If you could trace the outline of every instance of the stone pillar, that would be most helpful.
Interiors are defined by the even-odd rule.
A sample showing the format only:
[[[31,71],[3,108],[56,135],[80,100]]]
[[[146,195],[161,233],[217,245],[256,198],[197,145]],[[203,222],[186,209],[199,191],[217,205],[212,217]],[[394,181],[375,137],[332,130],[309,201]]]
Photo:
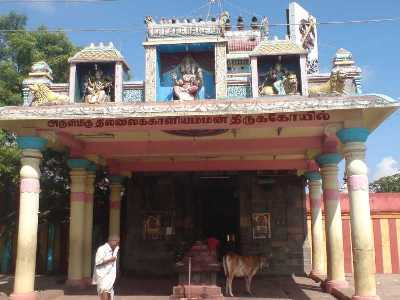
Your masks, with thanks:
[[[258,67],[258,61],[257,57],[253,56],[252,58],[251,56],[251,64],[252,82],[252,97],[254,98],[259,97],[259,86]]]
[[[120,212],[121,202],[122,182],[123,178],[124,177],[115,175],[110,177],[111,183],[110,190],[110,208],[109,231],[109,236],[112,235],[120,235]]]
[[[216,99],[227,99],[227,42],[219,42],[215,44],[215,83],[216,95]]]
[[[154,45],[146,45],[145,48],[145,102],[155,102],[156,100],[156,93],[157,85],[156,87],[157,67],[157,55],[156,46]]]
[[[123,86],[123,66],[122,62],[116,62],[115,69],[115,102],[122,102]]]
[[[18,146],[22,151],[20,177],[20,200],[19,217],[18,234],[17,251],[16,266],[14,286],[14,290],[9,299],[18,300],[37,299],[37,295],[34,291],[37,241],[38,218],[40,183],[40,172],[39,165],[42,157],[41,150],[43,150],[47,141],[39,137],[29,136],[17,137]]]
[[[322,186],[320,173],[316,171],[309,172],[305,172],[305,176],[308,180],[309,191],[310,199],[311,215],[312,255],[312,270],[309,277],[315,276],[320,277],[326,274],[325,269],[325,264],[324,260],[326,249],[323,236],[322,204],[322,191],[321,186]]]
[[[343,241],[340,196],[338,186],[338,168],[337,164],[340,162],[341,158],[340,154],[334,153],[328,153],[326,154],[322,154],[317,157],[317,161],[321,168],[325,214],[325,221],[327,261],[327,280],[325,286],[326,290],[329,292],[334,288],[341,288],[349,286],[345,279],[344,265]]]
[[[93,199],[95,188],[96,168],[95,164],[91,163],[87,168],[86,187],[85,191],[86,195],[84,218],[83,243],[83,252],[82,254],[84,259],[83,272],[83,278],[86,284],[90,284],[92,276],[92,248],[93,226]]]
[[[368,129],[362,128],[347,128],[339,131],[337,135],[344,145],[344,153],[346,160],[346,169],[348,192],[350,200],[351,228],[354,276],[355,294],[352,299],[357,300],[369,300],[380,299],[376,294],[375,267],[374,242],[370,212],[369,193],[369,189],[367,173],[367,166],[365,163],[365,142],[369,134]]]
[[[75,63],[71,63],[70,65],[69,82],[69,95],[70,103],[74,103],[75,102],[75,98],[76,80],[76,65]]]
[[[85,258],[83,257],[84,231],[85,218],[86,186],[87,171],[86,170],[90,163],[87,159],[71,159],[67,162],[71,170],[70,173],[71,184],[70,205],[69,247],[68,270],[68,277],[67,284],[73,286],[81,286],[85,284],[83,276],[83,265]]]

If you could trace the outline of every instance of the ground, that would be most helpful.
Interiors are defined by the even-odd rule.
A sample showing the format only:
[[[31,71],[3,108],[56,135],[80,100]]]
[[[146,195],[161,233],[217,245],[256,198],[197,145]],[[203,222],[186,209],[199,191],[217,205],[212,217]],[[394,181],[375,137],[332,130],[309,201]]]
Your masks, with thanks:
[[[311,279],[304,277],[257,277],[253,282],[253,287],[254,297],[249,297],[244,291],[244,283],[242,279],[235,279],[233,286],[233,291],[236,297],[229,299],[236,300],[242,299],[247,300],[267,299],[284,300],[331,300],[335,299],[334,297],[322,292],[318,284],[314,283]],[[175,283],[175,279],[152,279],[120,278],[116,286],[116,296],[115,300],[167,300]],[[42,291],[40,294],[40,300],[72,300],[97,299],[95,287],[91,287],[83,290],[78,290],[66,289],[63,283],[63,279],[58,277],[38,276],[36,282],[38,290]],[[382,300],[394,300],[400,299],[400,274],[378,274],[377,281],[378,294]],[[12,290],[13,277],[5,276],[0,275],[0,300],[7,299],[4,294],[9,294]],[[351,296],[352,291],[349,289],[347,295]],[[348,277],[348,281],[352,283],[352,278]],[[221,284],[224,278],[220,278]],[[63,291],[65,295],[60,295]]]

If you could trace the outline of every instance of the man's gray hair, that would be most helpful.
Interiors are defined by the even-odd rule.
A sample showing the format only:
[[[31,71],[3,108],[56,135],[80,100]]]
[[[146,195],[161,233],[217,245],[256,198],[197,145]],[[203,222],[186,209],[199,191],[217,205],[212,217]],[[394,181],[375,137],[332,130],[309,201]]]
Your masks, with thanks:
[[[111,235],[108,237],[108,241],[120,241],[120,237],[117,235]]]

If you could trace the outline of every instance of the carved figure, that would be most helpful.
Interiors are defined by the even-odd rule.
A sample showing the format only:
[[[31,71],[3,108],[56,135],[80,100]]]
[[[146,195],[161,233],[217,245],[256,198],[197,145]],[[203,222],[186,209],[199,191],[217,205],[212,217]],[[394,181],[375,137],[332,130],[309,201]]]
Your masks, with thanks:
[[[345,94],[345,86],[346,74],[343,72],[338,71],[338,72],[331,73],[330,79],[328,81],[318,85],[312,86],[309,89],[309,95],[312,96],[318,95],[337,94]]]
[[[38,83],[40,84],[35,84],[31,86],[29,86],[29,88],[33,95],[33,99],[31,105],[32,106],[52,105],[65,104],[69,103],[69,97],[66,95],[56,93],[50,90],[48,86],[42,83]]]
[[[149,25],[154,23],[154,20],[152,16],[146,16],[144,19],[145,24],[148,26],[149,26]]]
[[[314,17],[310,16],[309,16],[307,20],[303,19],[300,21],[299,30],[302,36],[301,41],[302,47],[308,51],[311,51],[314,47],[315,45],[316,29],[316,22]]]
[[[262,84],[259,89],[259,93],[261,96],[266,95],[290,95],[298,93],[298,85],[297,78],[296,74],[292,73],[285,69],[279,61],[267,72],[267,76]]]
[[[284,88],[287,95],[294,95],[299,93],[298,90],[298,82],[296,74],[290,72],[284,82]]]
[[[103,76],[103,72],[95,66],[95,73],[94,77],[89,75],[86,82],[83,84],[86,90],[84,96],[85,103],[92,104],[102,103],[110,101],[110,88],[112,85],[111,81],[107,79]]]
[[[224,33],[227,29],[227,23],[230,23],[230,16],[228,12],[226,11],[225,11],[221,13],[219,20],[219,24],[221,28],[221,32]]]
[[[173,92],[174,100],[193,100],[196,98],[197,94],[201,87],[203,82],[203,77],[202,70],[194,60],[190,56],[186,56],[183,60],[179,68],[181,76],[178,80],[178,75],[175,73],[172,74],[172,78],[174,81]]]

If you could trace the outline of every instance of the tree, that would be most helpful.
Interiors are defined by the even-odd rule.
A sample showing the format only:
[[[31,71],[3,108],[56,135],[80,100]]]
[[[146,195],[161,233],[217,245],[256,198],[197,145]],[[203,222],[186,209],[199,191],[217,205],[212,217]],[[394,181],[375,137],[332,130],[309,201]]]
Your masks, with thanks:
[[[66,82],[68,75],[68,58],[78,50],[71,42],[65,34],[48,32],[43,26],[32,32],[26,31],[26,16],[12,12],[0,18],[0,39],[0,106],[22,104],[22,81],[27,77],[33,63],[42,60],[46,61],[52,69],[54,82]],[[15,141],[15,135],[0,129],[0,224],[7,224],[6,229],[0,232],[0,238],[16,230],[18,189],[20,162],[20,152]],[[60,220],[65,218],[68,209],[69,187],[68,168],[66,164],[67,153],[47,150],[43,152],[44,157],[42,164],[40,213],[39,218],[46,221],[58,214],[62,216]]]
[[[369,185],[369,188],[371,192],[381,193],[386,192],[400,192],[400,171],[399,173],[389,176],[383,177],[373,182]]]

